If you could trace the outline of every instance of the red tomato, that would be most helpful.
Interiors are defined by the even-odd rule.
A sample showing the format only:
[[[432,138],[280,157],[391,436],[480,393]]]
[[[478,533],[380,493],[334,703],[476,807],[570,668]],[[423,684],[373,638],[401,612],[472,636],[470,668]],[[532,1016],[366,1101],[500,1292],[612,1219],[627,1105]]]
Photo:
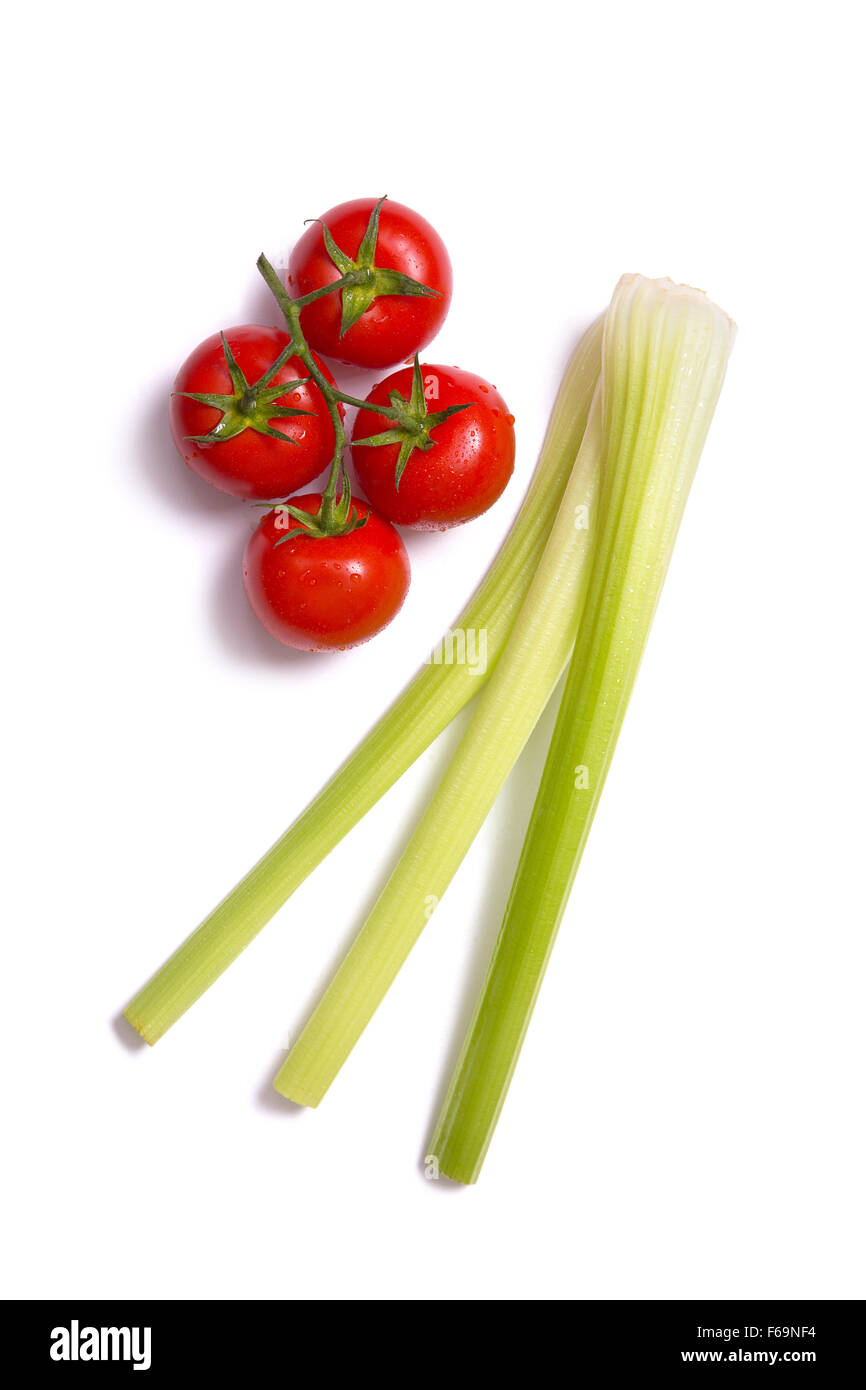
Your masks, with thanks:
[[[410,208],[386,199],[380,210],[374,267],[399,272],[438,292],[434,297],[388,294],[378,296],[355,323],[340,337],[343,291],[325,296],[302,311],[301,324],[309,345],[317,351],[347,363],[370,368],[387,367],[406,360],[430,342],[444,322],[450,303],[452,287],[451,263],[443,241],[429,223]],[[290,257],[288,285],[293,297],[299,298],[340,278],[341,272],[328,253],[321,224],[326,225],[339,250],[355,262],[377,200],[366,197],[341,204],[325,213],[320,221],[311,224],[296,245]]]
[[[285,645],[312,651],[343,649],[362,643],[385,627],[401,608],[411,580],[407,552],[396,530],[362,501],[354,503],[359,516],[367,516],[366,524],[346,535],[323,538],[298,536],[275,545],[299,524],[287,513],[276,510],[266,514],[246,546],[243,574],[246,592],[253,611],[270,634]],[[291,498],[291,505],[312,514],[318,510],[321,493]]]
[[[393,522],[418,529],[444,529],[472,519],[483,513],[499,498],[512,475],[515,455],[514,419],[500,393],[480,377],[457,368],[422,364],[420,370],[425,404],[429,416],[467,401],[470,406],[430,429],[431,448],[413,448],[397,487],[395,481],[400,443],[365,446],[357,442],[393,429],[394,421],[373,412],[359,409],[352,433],[352,457],[361,487],[372,504]],[[408,402],[411,397],[414,370],[408,366],[378,383],[367,397],[369,403],[387,405],[395,389]]]
[[[224,337],[250,391],[240,391],[240,379],[233,380],[220,333],[205,339],[185,361],[176,378],[170,409],[171,425],[176,446],[189,467],[212,485],[237,497],[262,500],[287,496],[312,481],[330,463],[334,446],[334,431],[323,396],[314,382],[292,388],[292,383],[309,375],[302,361],[292,356],[257,393],[256,386],[289,343],[288,335],[277,328],[246,324],[226,331]],[[184,392],[223,398],[219,405],[189,399]],[[224,421],[225,439],[202,440]],[[312,412],[295,416],[283,414],[287,409]],[[319,364],[328,381],[334,381],[326,366]],[[274,389],[285,382],[286,392],[274,395]]]

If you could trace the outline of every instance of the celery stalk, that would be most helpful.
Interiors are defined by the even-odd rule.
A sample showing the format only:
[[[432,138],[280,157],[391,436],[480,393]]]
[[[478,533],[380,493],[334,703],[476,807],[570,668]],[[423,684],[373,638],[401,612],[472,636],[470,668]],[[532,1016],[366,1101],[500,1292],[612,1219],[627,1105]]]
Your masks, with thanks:
[[[723,380],[735,329],[723,312],[696,290],[632,276],[620,281],[606,318],[601,389],[604,403],[605,465],[597,546],[589,595],[548,757],[506,911],[484,985],[429,1147],[440,1173],[465,1184],[476,1181],[504,1101],[611,760],[661,590],[689,489]]]
[[[301,883],[479,691],[493,671],[525,597],[555,517],[582,440],[599,371],[602,319],[588,330],[572,356],[557,397],[535,474],[521,509],[493,565],[452,631],[486,633],[487,667],[486,674],[463,665],[427,664],[289,829],[142,988],[123,1013],[147,1042],[153,1045],[231,964]]]
[[[277,1091],[299,1104],[317,1105],[383,998],[466,853],[552,693],[573,647],[586,590],[594,531],[592,515],[598,489],[601,455],[601,402],[597,392],[581,447],[542,557],[500,660],[478,703],[470,723],[436,791],[376,904],[274,1081]]]

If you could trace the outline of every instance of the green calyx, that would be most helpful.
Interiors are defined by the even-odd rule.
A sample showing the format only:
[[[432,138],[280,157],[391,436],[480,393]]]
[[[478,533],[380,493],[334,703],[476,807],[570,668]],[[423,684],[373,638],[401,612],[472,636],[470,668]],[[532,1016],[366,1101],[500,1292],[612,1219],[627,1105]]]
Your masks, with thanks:
[[[451,406],[434,413],[428,414],[418,354],[414,359],[411,394],[408,402],[397,389],[389,392],[390,410],[386,412],[396,421],[394,427],[370,437],[355,439],[352,446],[378,446],[396,444],[400,446],[395,472],[395,489],[399,489],[400,481],[411,456],[416,449],[423,451],[431,449],[436,442],[431,436],[432,431],[453,415],[468,408],[471,402]]]
[[[344,487],[339,499],[329,498],[325,493],[317,513],[309,513],[288,503],[279,503],[273,510],[274,516],[290,517],[299,524],[289,530],[274,543],[274,549],[290,540],[300,537],[317,539],[345,535],[363,527],[367,521],[367,516],[361,517],[352,503],[348,488]]]
[[[385,198],[381,198],[373,210],[355,260],[350,257],[337,246],[328,227],[321,221],[325,246],[330,258],[341,274],[342,315],[340,333],[341,337],[355,324],[378,297],[392,295],[430,297],[438,296],[439,292],[398,271],[376,266],[375,259],[380,211]]]
[[[271,420],[311,415],[311,411],[276,405],[277,400],[297,387],[311,381],[311,376],[272,385],[275,376],[295,352],[293,344],[288,345],[257,382],[249,383],[234,356],[225,336],[221,334],[222,346],[233,389],[229,394],[189,392],[176,393],[222,412],[221,419],[206,435],[185,437],[194,443],[208,445],[232,439],[248,429],[297,447],[296,441],[271,425]]]

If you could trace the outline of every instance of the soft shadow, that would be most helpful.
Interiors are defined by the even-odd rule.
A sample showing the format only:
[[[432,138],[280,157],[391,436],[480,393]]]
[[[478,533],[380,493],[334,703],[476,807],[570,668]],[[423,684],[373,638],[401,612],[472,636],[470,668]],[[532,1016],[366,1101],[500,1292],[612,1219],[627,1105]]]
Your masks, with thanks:
[[[274,1088],[273,1081],[286,1056],[286,1051],[282,1050],[276,1057],[255,1095],[255,1101],[258,1108],[269,1113],[278,1114],[283,1117],[296,1117],[308,1112],[309,1108],[298,1104],[280,1095]]]
[[[430,530],[423,530],[406,527],[398,526],[399,532],[410,553],[410,559],[413,563],[417,560],[422,559],[426,561],[429,555],[434,564],[441,559],[443,537],[451,531],[455,531],[461,528],[445,528],[444,532],[438,529]],[[468,589],[467,596],[472,591]]]
[[[399,368],[384,368],[376,371],[340,363],[328,359],[327,363],[333,374],[337,377],[339,386],[343,393],[360,400],[365,400],[377,382],[390,375]],[[356,407],[346,407],[348,425],[354,417]]]
[[[571,341],[569,346],[563,350],[559,366],[554,379],[561,381],[572,358],[584,336],[595,321],[593,316],[585,321]],[[551,400],[551,411],[553,402]]]
[[[258,621],[247,600],[242,578],[244,538],[242,546],[230,545],[224,560],[216,572],[211,604],[213,622],[224,645],[233,657],[273,667],[293,668],[293,675],[302,675],[305,667],[311,671],[322,663],[334,662],[342,653],[305,652],[284,645],[271,636]]]
[[[435,1179],[428,1176],[425,1157],[420,1157],[418,1163],[418,1170],[425,1185],[440,1192],[451,1193],[467,1192],[471,1190],[472,1184],[464,1184],[452,1179],[443,1173],[439,1173]]]
[[[136,447],[137,461],[150,486],[166,501],[174,507],[221,515],[238,506],[237,500],[209,485],[188,467],[178,453],[171,432],[169,420],[169,405],[174,376],[166,375],[145,402]]]
[[[122,1046],[129,1052],[140,1052],[148,1049],[148,1045],[138,1032],[131,1025],[121,1011],[111,1021],[111,1027]]]
[[[440,1084],[432,1104],[427,1124],[425,1142],[428,1143],[440,1111],[483,985],[502,921],[551,740],[564,685],[561,680],[515,766],[496,806],[498,843],[488,869],[484,911],[475,934],[475,947],[462,992],[455,1009],[451,1041],[443,1061]],[[419,1171],[424,1178],[424,1159],[429,1151],[425,1148],[419,1159]],[[464,1186],[445,1179],[446,1190]]]
[[[249,283],[238,310],[236,325],[247,323],[286,329],[285,321],[281,311],[272,293],[255,267],[251,273]],[[276,265],[281,280],[285,281],[285,269]]]

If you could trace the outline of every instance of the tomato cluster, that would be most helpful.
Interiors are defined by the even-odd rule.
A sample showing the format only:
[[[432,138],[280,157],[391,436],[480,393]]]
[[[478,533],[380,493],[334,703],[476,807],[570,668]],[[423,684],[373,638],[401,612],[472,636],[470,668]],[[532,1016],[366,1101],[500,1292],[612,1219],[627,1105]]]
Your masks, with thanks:
[[[444,243],[430,225],[413,210],[388,200],[357,199],[334,208],[309,226],[291,254],[286,286],[262,257],[258,265],[284,311],[286,330],[246,324],[204,340],[180,368],[171,399],[171,425],[177,448],[190,468],[214,486],[242,499],[279,502],[264,516],[245,549],[243,578],[252,610],[277,641],[306,650],[343,649],[367,640],[390,622],[404,602],[411,578],[407,552],[394,524],[419,529],[443,529],[476,518],[498,499],[512,475],[515,454],[513,418],[495,387],[476,375],[451,367],[420,363],[418,355],[440,329],[451,302],[451,265]],[[403,365],[376,384],[363,402],[342,393],[323,357],[372,370]],[[354,471],[368,501],[353,500],[344,455],[346,406],[357,410],[350,441]],[[295,496],[328,468],[330,473],[323,489]]]

